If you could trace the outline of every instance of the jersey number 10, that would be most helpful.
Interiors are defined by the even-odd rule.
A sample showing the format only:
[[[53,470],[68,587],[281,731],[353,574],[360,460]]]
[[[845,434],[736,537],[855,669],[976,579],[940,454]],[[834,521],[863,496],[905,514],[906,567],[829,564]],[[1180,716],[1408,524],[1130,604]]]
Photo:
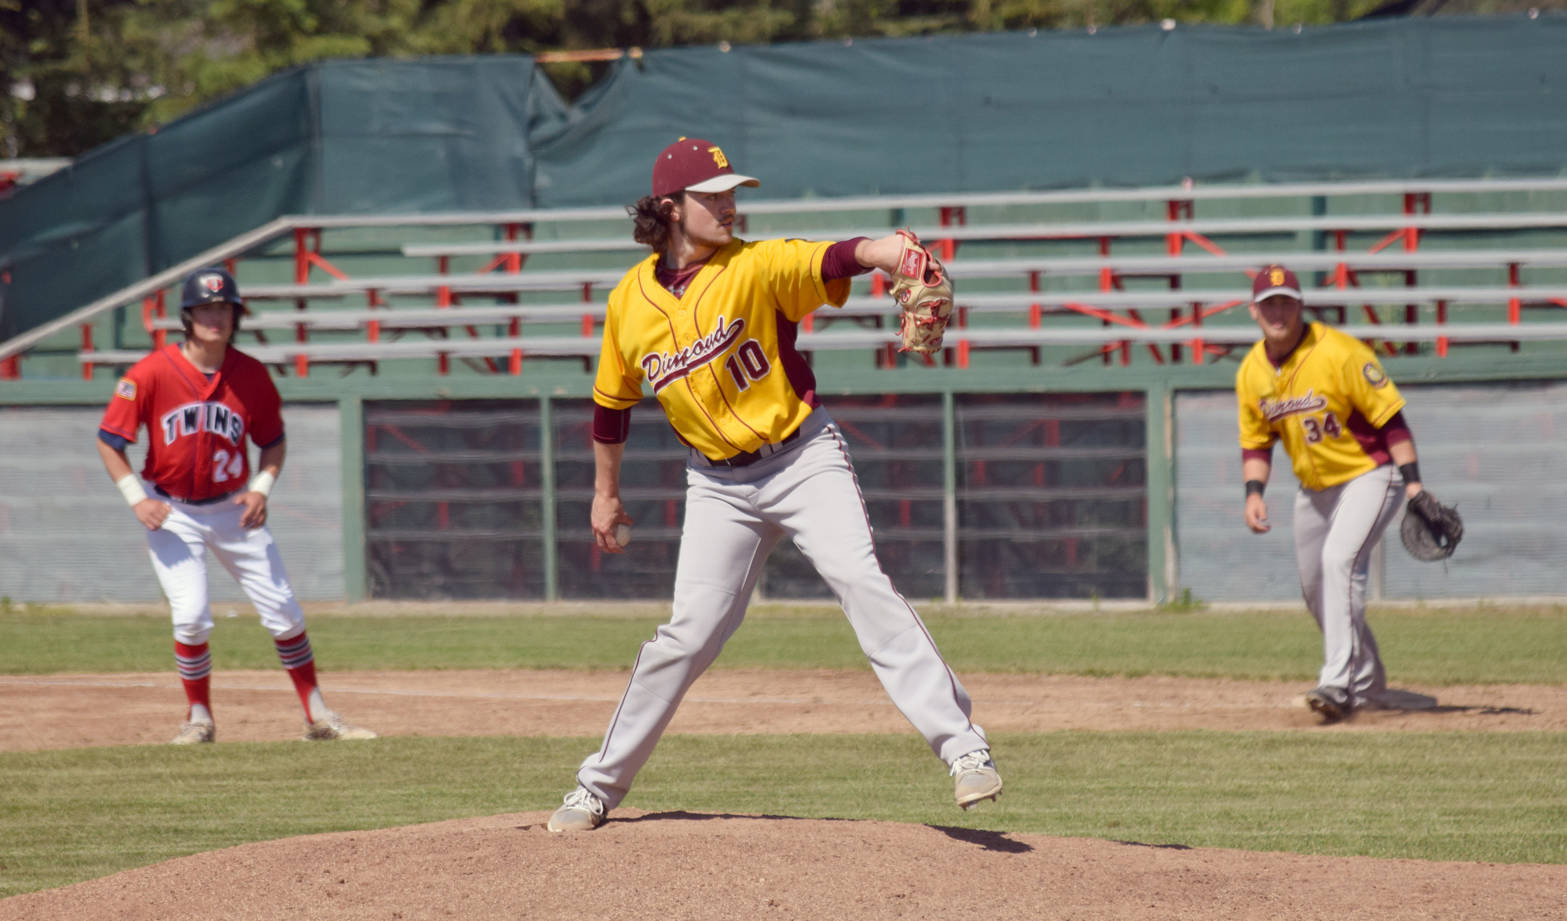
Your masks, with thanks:
[[[748,339],[738,347],[735,353],[725,360],[724,367],[728,370],[740,391],[747,390],[751,382],[761,380],[770,370],[770,364],[765,353],[755,339]]]

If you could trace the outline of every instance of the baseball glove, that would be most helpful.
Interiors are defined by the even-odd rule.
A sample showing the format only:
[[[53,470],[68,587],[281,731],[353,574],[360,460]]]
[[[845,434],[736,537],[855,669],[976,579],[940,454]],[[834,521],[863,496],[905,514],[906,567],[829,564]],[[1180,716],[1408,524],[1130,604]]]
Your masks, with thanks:
[[[950,278],[941,263],[924,247],[913,233],[906,230],[898,230],[903,245],[890,291],[900,309],[900,325],[901,351],[931,353],[939,350],[952,310],[953,289]]]
[[[1410,555],[1417,560],[1429,562],[1446,559],[1453,554],[1463,535],[1463,523],[1455,508],[1441,504],[1429,491],[1423,491],[1408,500],[1400,533],[1402,541]]]

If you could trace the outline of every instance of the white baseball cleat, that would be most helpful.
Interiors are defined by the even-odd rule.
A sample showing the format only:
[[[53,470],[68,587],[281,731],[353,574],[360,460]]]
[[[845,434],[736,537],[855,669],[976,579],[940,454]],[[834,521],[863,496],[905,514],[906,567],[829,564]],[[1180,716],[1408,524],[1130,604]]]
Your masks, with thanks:
[[[959,757],[952,764],[949,774],[954,777],[954,794],[957,805],[967,811],[983,800],[997,800],[1002,790],[1002,780],[988,749],[981,749]]]
[[[564,797],[563,804],[554,811],[546,825],[549,832],[571,832],[592,830],[603,823],[606,817],[606,809],[604,803],[595,794],[580,786]]]
[[[170,744],[179,745],[187,745],[207,743],[213,743],[215,739],[215,726],[213,722],[199,721],[190,721],[182,723],[178,734],[172,739]]]
[[[324,717],[311,723],[304,738],[308,740],[365,740],[378,738],[377,734],[371,730],[348,723],[335,712],[329,711]]]

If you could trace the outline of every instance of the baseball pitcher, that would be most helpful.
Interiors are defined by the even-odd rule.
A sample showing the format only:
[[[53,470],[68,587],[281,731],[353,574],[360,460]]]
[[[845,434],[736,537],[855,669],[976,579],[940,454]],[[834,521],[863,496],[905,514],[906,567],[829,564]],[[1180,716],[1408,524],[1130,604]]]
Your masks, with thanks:
[[[965,809],[999,795],[1002,785],[982,729],[970,720],[971,701],[913,608],[894,588],[877,561],[869,521],[843,436],[818,397],[812,369],[795,347],[799,321],[824,304],[843,306],[852,276],[881,267],[897,278],[902,265],[920,274],[910,347],[924,347],[950,293],[942,270],[910,234],[829,243],[794,240],[743,241],[733,236],[735,187],[761,184],[734,171],[721,148],[705,140],[684,137],[657,154],[650,193],[631,208],[637,240],[653,249],[611,292],[594,388],[596,483],[589,524],[601,551],[619,553],[631,521],[620,498],[619,477],[631,409],[648,388],[688,450],[685,514],[670,618],[642,648],[600,748],[581,763],[576,786],[548,821],[550,831],[592,830],[622,801],[687,690],[740,625],[765,559],[782,538],[791,538],[832,588],[885,690],[950,771],[957,804]]]

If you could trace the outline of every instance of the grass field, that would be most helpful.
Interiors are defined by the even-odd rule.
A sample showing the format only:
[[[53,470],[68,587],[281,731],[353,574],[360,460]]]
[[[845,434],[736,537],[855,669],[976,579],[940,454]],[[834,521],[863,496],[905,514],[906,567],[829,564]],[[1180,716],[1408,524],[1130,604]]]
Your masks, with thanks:
[[[1567,864],[1567,733],[1068,732],[1045,731],[995,735],[1008,792],[993,808],[960,814],[916,735],[668,736],[640,778],[629,805],[635,808],[873,819],[1143,842],[1323,854]],[[1,754],[0,897],[65,884],[185,854],[285,836],[552,808],[594,738],[387,738],[350,747],[242,742],[183,750],[160,745]],[[1302,611],[1036,613],[1012,609],[986,616],[930,610],[926,622],[958,672],[1015,671],[1109,675],[1155,674],[1310,681],[1320,653],[1314,628]],[[428,612],[312,614],[311,639],[334,670],[400,668],[624,667],[664,614],[653,607],[563,616],[532,608],[514,616]],[[1371,615],[1389,667],[1399,682],[1426,684],[1567,684],[1567,608],[1379,610]],[[104,615],[0,605],[0,674],[171,669],[167,621],[162,613]],[[715,667],[866,667],[841,616],[822,608],[762,608],[754,612]],[[270,646],[249,613],[221,621],[213,639],[216,668],[275,668]]]
[[[1152,612],[1148,611],[1039,613],[1009,606],[981,615],[922,608],[923,617],[948,661],[960,672],[974,671],[1136,676],[1154,674],[1194,677],[1312,680],[1320,663],[1320,639],[1305,610]],[[334,670],[453,668],[627,668],[640,645],[668,615],[660,605],[585,607],[569,615],[547,613],[549,607],[517,605],[516,615],[439,613],[437,608],[401,607],[395,616],[358,613],[312,612],[309,633]],[[1508,683],[1567,684],[1567,607],[1375,610],[1370,617],[1390,672],[1400,681],[1443,684]],[[0,605],[0,675],[172,669],[170,630],[166,613],[153,609],[116,614],[80,613],[64,608]],[[840,611],[822,607],[758,606],[727,646],[714,668],[759,667],[865,668],[865,661]],[[219,618],[212,642],[214,668],[274,668],[277,659],[252,613]]]

